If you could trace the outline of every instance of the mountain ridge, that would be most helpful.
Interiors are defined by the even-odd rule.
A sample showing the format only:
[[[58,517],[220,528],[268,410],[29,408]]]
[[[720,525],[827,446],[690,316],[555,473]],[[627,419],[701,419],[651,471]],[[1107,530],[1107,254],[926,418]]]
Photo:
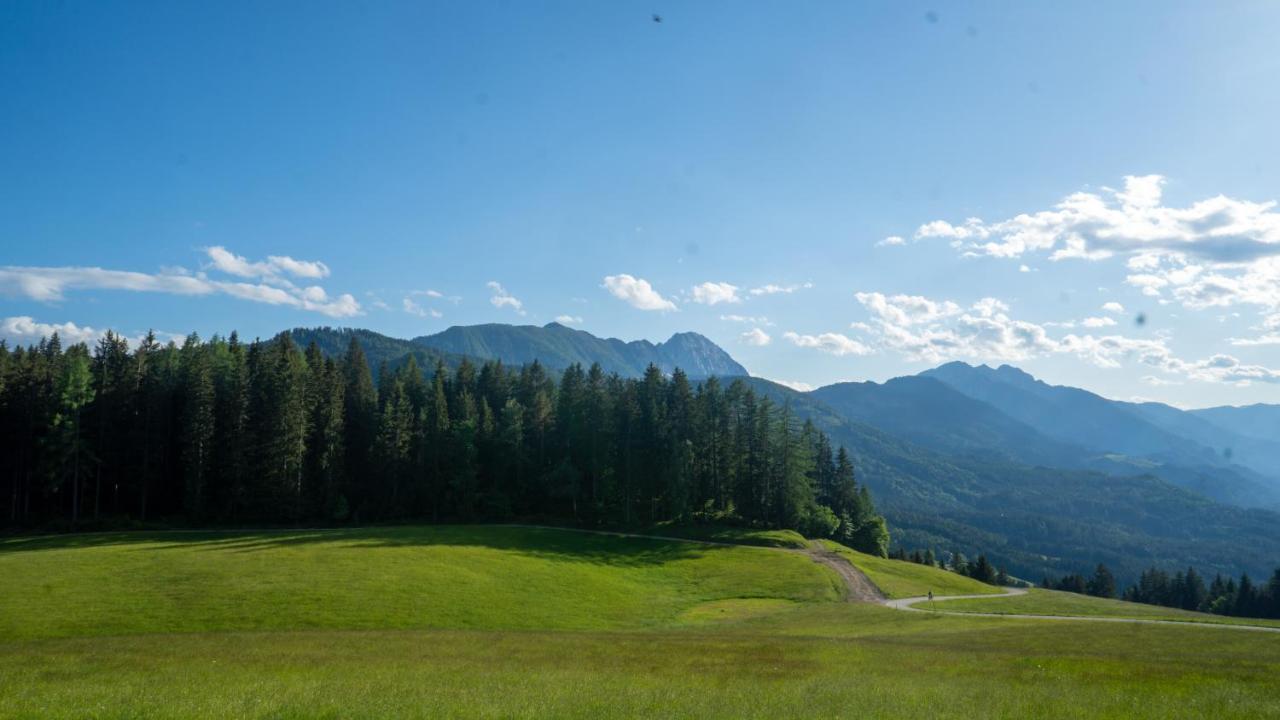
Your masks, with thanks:
[[[690,378],[699,379],[714,376],[748,376],[748,371],[715,343],[695,332],[674,333],[667,341],[655,343],[645,339],[627,342],[616,338],[602,338],[588,332],[553,322],[543,326],[529,325],[487,324],[468,326],[452,326],[439,333],[413,338],[412,343],[440,351],[484,359],[500,359],[509,364],[524,364],[535,360],[552,369],[563,369],[576,362],[585,366],[598,362],[604,371],[630,377],[641,376],[650,363],[668,374],[679,366]]]

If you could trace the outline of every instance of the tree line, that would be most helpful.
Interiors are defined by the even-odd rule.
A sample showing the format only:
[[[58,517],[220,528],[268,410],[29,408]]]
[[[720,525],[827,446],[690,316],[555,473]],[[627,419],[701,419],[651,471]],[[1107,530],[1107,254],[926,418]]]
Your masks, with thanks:
[[[1125,589],[1120,598],[1127,601],[1230,616],[1265,618],[1280,618],[1280,568],[1276,569],[1266,585],[1258,585],[1244,572],[1238,580],[1218,574],[1207,585],[1203,576],[1192,567],[1172,573],[1153,567],[1143,572],[1136,583]],[[1116,598],[1116,583],[1105,565],[1099,564],[1093,576],[1087,579],[1080,575],[1069,575],[1059,579],[1045,578],[1040,585],[1045,588],[1109,598]]]
[[[1276,568],[1266,585],[1258,585],[1244,572],[1238,580],[1218,574],[1206,587],[1205,579],[1192,568],[1171,574],[1153,567],[1143,573],[1137,583],[1125,591],[1123,599],[1132,601],[1231,616],[1270,618],[1280,618],[1280,568]]]
[[[809,536],[834,537],[862,550],[885,556],[889,534],[865,486],[857,482],[851,457],[810,424],[737,379],[726,387],[713,377],[695,385],[678,369],[667,376],[651,365],[641,378],[627,378],[574,364],[555,377],[536,361],[514,370],[497,361],[420,368],[412,357],[395,369],[382,366],[375,377],[356,338],[341,357],[326,356],[313,344],[303,351],[287,332],[267,341],[243,343],[235,335],[160,344],[151,333],[136,346],[109,332],[91,349],[80,343],[64,349],[56,334],[34,345],[10,349],[0,341],[0,476],[10,480],[2,518],[17,526],[61,524],[71,527],[114,520],[195,524],[261,522],[376,522],[418,519],[474,521],[543,517],[594,525],[714,520],[799,530]]]
[[[976,560],[969,560],[960,550],[952,551],[946,559],[940,559],[932,548],[922,551],[918,549],[908,553],[905,548],[900,547],[895,549],[889,554],[891,558],[942,569],[992,585],[1001,587],[1009,585],[1014,581],[1007,573],[1004,567],[998,567],[990,562],[984,553],[980,553]]]

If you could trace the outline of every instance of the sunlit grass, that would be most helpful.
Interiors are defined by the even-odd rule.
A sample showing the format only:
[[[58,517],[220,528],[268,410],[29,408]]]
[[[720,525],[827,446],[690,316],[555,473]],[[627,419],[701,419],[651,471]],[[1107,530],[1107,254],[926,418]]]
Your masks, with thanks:
[[[1002,589],[939,568],[908,562],[883,558],[856,551],[834,542],[824,541],[826,546],[837,551],[863,572],[890,598],[922,596],[931,591],[936,595],[957,595],[1002,593]]]
[[[1204,626],[1156,626],[933,615],[837,601],[831,573],[800,553],[501,527],[439,527],[303,533],[90,536],[0,542],[0,717],[63,718],[390,718],[413,717],[544,718],[828,718],[977,717],[1254,718],[1275,716],[1280,705],[1280,644],[1272,636]],[[901,594],[916,594],[914,581],[942,588],[929,568],[853,555],[875,578],[897,580]]]
[[[1047,615],[1120,617],[1129,618],[1171,620],[1190,622],[1258,625],[1280,627],[1280,621],[1273,620],[1229,617],[1138,603],[1134,603],[1037,588],[1022,596],[1006,598],[955,600],[937,604],[938,609],[947,611]]]
[[[670,624],[684,611],[706,601],[745,597],[800,601],[833,600],[840,596],[834,574],[800,554],[752,547],[718,547],[685,542],[594,535],[567,531],[487,526],[447,526],[259,533],[244,535],[184,533],[148,535],[106,535],[0,541],[0,639],[231,630],[467,628],[498,629],[594,629],[635,628]]]

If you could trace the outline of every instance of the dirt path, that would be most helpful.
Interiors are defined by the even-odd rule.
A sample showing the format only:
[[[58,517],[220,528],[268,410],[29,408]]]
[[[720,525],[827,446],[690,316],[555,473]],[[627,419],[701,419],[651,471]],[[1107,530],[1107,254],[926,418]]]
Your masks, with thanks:
[[[914,607],[918,604],[929,602],[928,596],[920,596],[884,601],[886,606],[901,610],[962,617],[987,617],[1063,621],[1107,622],[1114,623],[1154,625],[1172,625],[1276,633],[1280,633],[1280,627],[1152,619],[1097,616],[1074,616],[984,612],[965,612],[938,610],[933,609],[933,603],[929,603],[929,607]],[[1004,593],[995,594],[946,596],[934,596],[933,602],[943,602],[947,600],[1013,597],[1026,594],[1028,590],[1017,588],[1007,588]]]
[[[844,557],[833,551],[828,550],[816,542],[811,542],[807,553],[813,561],[834,570],[842,580],[847,590],[846,602],[887,603],[887,598],[871,580]]]
[[[1097,616],[1072,616],[982,612],[964,612],[937,610],[931,602],[928,609],[914,606],[931,600],[926,596],[890,599],[860,570],[838,553],[823,548],[820,543],[811,542],[807,549],[765,546],[668,536],[539,525],[509,524],[508,527],[517,527],[680,542],[723,547],[752,547],[767,550],[805,554],[812,560],[833,570],[842,580],[847,590],[845,601],[881,604],[894,609],[915,612],[926,612],[938,615],[1007,618],[1058,621],[1075,621],[1157,625],[1175,625],[1274,633],[1280,633],[1280,627],[1201,622]],[[227,529],[141,531],[145,534],[170,533],[204,533],[299,532],[332,530],[336,528],[272,528],[263,530]],[[1019,588],[1006,588],[1005,592],[998,594],[935,596],[932,600],[939,603],[948,600],[1013,597],[1026,594],[1027,590]],[[136,531],[113,531],[99,534],[113,534]]]

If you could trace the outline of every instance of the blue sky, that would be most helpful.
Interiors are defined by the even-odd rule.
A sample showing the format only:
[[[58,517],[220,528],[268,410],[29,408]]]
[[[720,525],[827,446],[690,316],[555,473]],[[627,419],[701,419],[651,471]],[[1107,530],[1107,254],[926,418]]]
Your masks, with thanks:
[[[1112,397],[1157,399],[1187,406],[1280,401],[1280,214],[1269,204],[1280,198],[1280,83],[1280,6],[1273,3],[988,4],[838,3],[454,3],[388,3],[362,8],[349,3],[5,3],[0,9],[0,335],[24,343],[55,326],[73,338],[104,331],[268,335],[299,324],[359,326],[407,338],[459,324],[564,320],[599,335],[660,340],[685,329],[707,334],[760,376],[811,385],[909,374],[950,359],[1018,365],[1052,382],[1083,386]]]

